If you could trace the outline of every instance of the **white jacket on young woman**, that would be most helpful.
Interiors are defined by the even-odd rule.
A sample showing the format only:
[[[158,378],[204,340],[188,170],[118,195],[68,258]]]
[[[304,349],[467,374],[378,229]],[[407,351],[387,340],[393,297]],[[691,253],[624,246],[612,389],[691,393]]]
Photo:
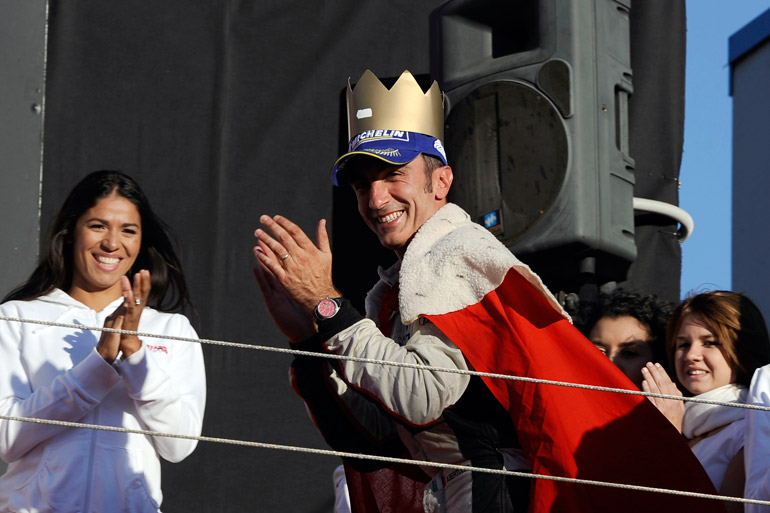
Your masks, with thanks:
[[[205,372],[200,344],[152,337],[142,337],[142,348],[128,358],[109,364],[94,350],[102,332],[0,320],[0,415],[39,418],[196,436],[200,436],[206,395]],[[9,463],[7,473],[0,478],[0,511],[25,512],[159,512],[161,500],[159,456],[173,463],[182,460],[194,450],[198,441],[32,423],[0,418],[0,457]],[[106,317],[122,304],[123,298],[117,299],[100,312],[95,312],[58,288],[50,293],[33,301],[13,301],[0,305],[0,316],[102,327]],[[198,337],[185,316],[144,308],[137,331],[148,333],[193,338]]]
[[[757,500],[770,501],[770,412],[759,410],[747,410],[747,426],[744,457],[746,477],[744,497]],[[753,377],[749,391],[749,403],[770,407],[770,365],[765,365],[756,371]],[[760,513],[770,511],[767,506],[746,504],[745,513]]]
[[[746,410],[742,408],[694,402],[688,402],[685,406],[682,429],[682,433],[689,441],[701,437],[691,448],[710,478],[716,489],[720,489],[727,470],[734,457],[744,446],[744,435],[746,427],[745,416]],[[737,384],[728,384],[694,396],[701,399],[724,402],[746,403],[747,388]]]

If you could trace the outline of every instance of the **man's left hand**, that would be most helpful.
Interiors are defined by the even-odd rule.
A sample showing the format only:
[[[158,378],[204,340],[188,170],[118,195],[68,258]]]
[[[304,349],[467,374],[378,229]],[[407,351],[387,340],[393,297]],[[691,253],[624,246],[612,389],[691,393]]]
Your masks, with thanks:
[[[289,297],[283,288],[268,269],[258,262],[253,271],[266,304],[267,310],[276,326],[280,329],[292,344],[298,344],[312,337],[317,331],[313,317]]]

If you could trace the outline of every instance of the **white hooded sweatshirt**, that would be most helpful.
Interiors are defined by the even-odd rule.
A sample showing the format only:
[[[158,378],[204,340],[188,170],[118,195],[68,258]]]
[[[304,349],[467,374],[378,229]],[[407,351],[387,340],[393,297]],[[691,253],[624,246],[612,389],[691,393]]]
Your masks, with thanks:
[[[94,350],[102,332],[0,320],[0,414],[7,416],[32,417],[189,435],[200,436],[206,395],[205,372],[200,344],[143,336],[141,350],[111,366]],[[162,500],[159,456],[171,462],[181,461],[194,450],[198,441],[31,423],[0,418],[0,455],[10,466],[0,480],[0,512],[158,512]],[[13,301],[0,305],[0,316],[102,327],[106,317],[123,302],[120,297],[100,312],[96,312],[57,289],[33,301]],[[144,308],[137,331],[154,334],[198,338],[186,317]]]

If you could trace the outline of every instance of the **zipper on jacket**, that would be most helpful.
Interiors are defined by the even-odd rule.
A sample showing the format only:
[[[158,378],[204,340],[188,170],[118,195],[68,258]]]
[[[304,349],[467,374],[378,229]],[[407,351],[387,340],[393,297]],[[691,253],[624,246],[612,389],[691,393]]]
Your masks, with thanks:
[[[96,451],[96,440],[98,432],[96,429],[90,429],[91,433],[91,440],[89,450],[88,462],[86,474],[86,490],[84,507],[84,511],[88,512],[92,512],[91,498],[93,475],[95,451]],[[99,425],[99,413],[100,405],[97,405],[93,411],[93,425]],[[92,311],[93,316],[98,323],[98,315],[93,315]]]

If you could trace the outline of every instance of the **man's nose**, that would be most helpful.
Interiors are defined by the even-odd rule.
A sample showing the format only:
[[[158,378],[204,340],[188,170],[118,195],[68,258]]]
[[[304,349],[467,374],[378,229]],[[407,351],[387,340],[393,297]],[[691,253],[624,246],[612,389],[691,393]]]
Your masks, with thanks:
[[[383,181],[379,180],[375,180],[370,185],[370,192],[369,205],[372,210],[378,210],[387,203],[389,196],[387,189],[387,187]]]

